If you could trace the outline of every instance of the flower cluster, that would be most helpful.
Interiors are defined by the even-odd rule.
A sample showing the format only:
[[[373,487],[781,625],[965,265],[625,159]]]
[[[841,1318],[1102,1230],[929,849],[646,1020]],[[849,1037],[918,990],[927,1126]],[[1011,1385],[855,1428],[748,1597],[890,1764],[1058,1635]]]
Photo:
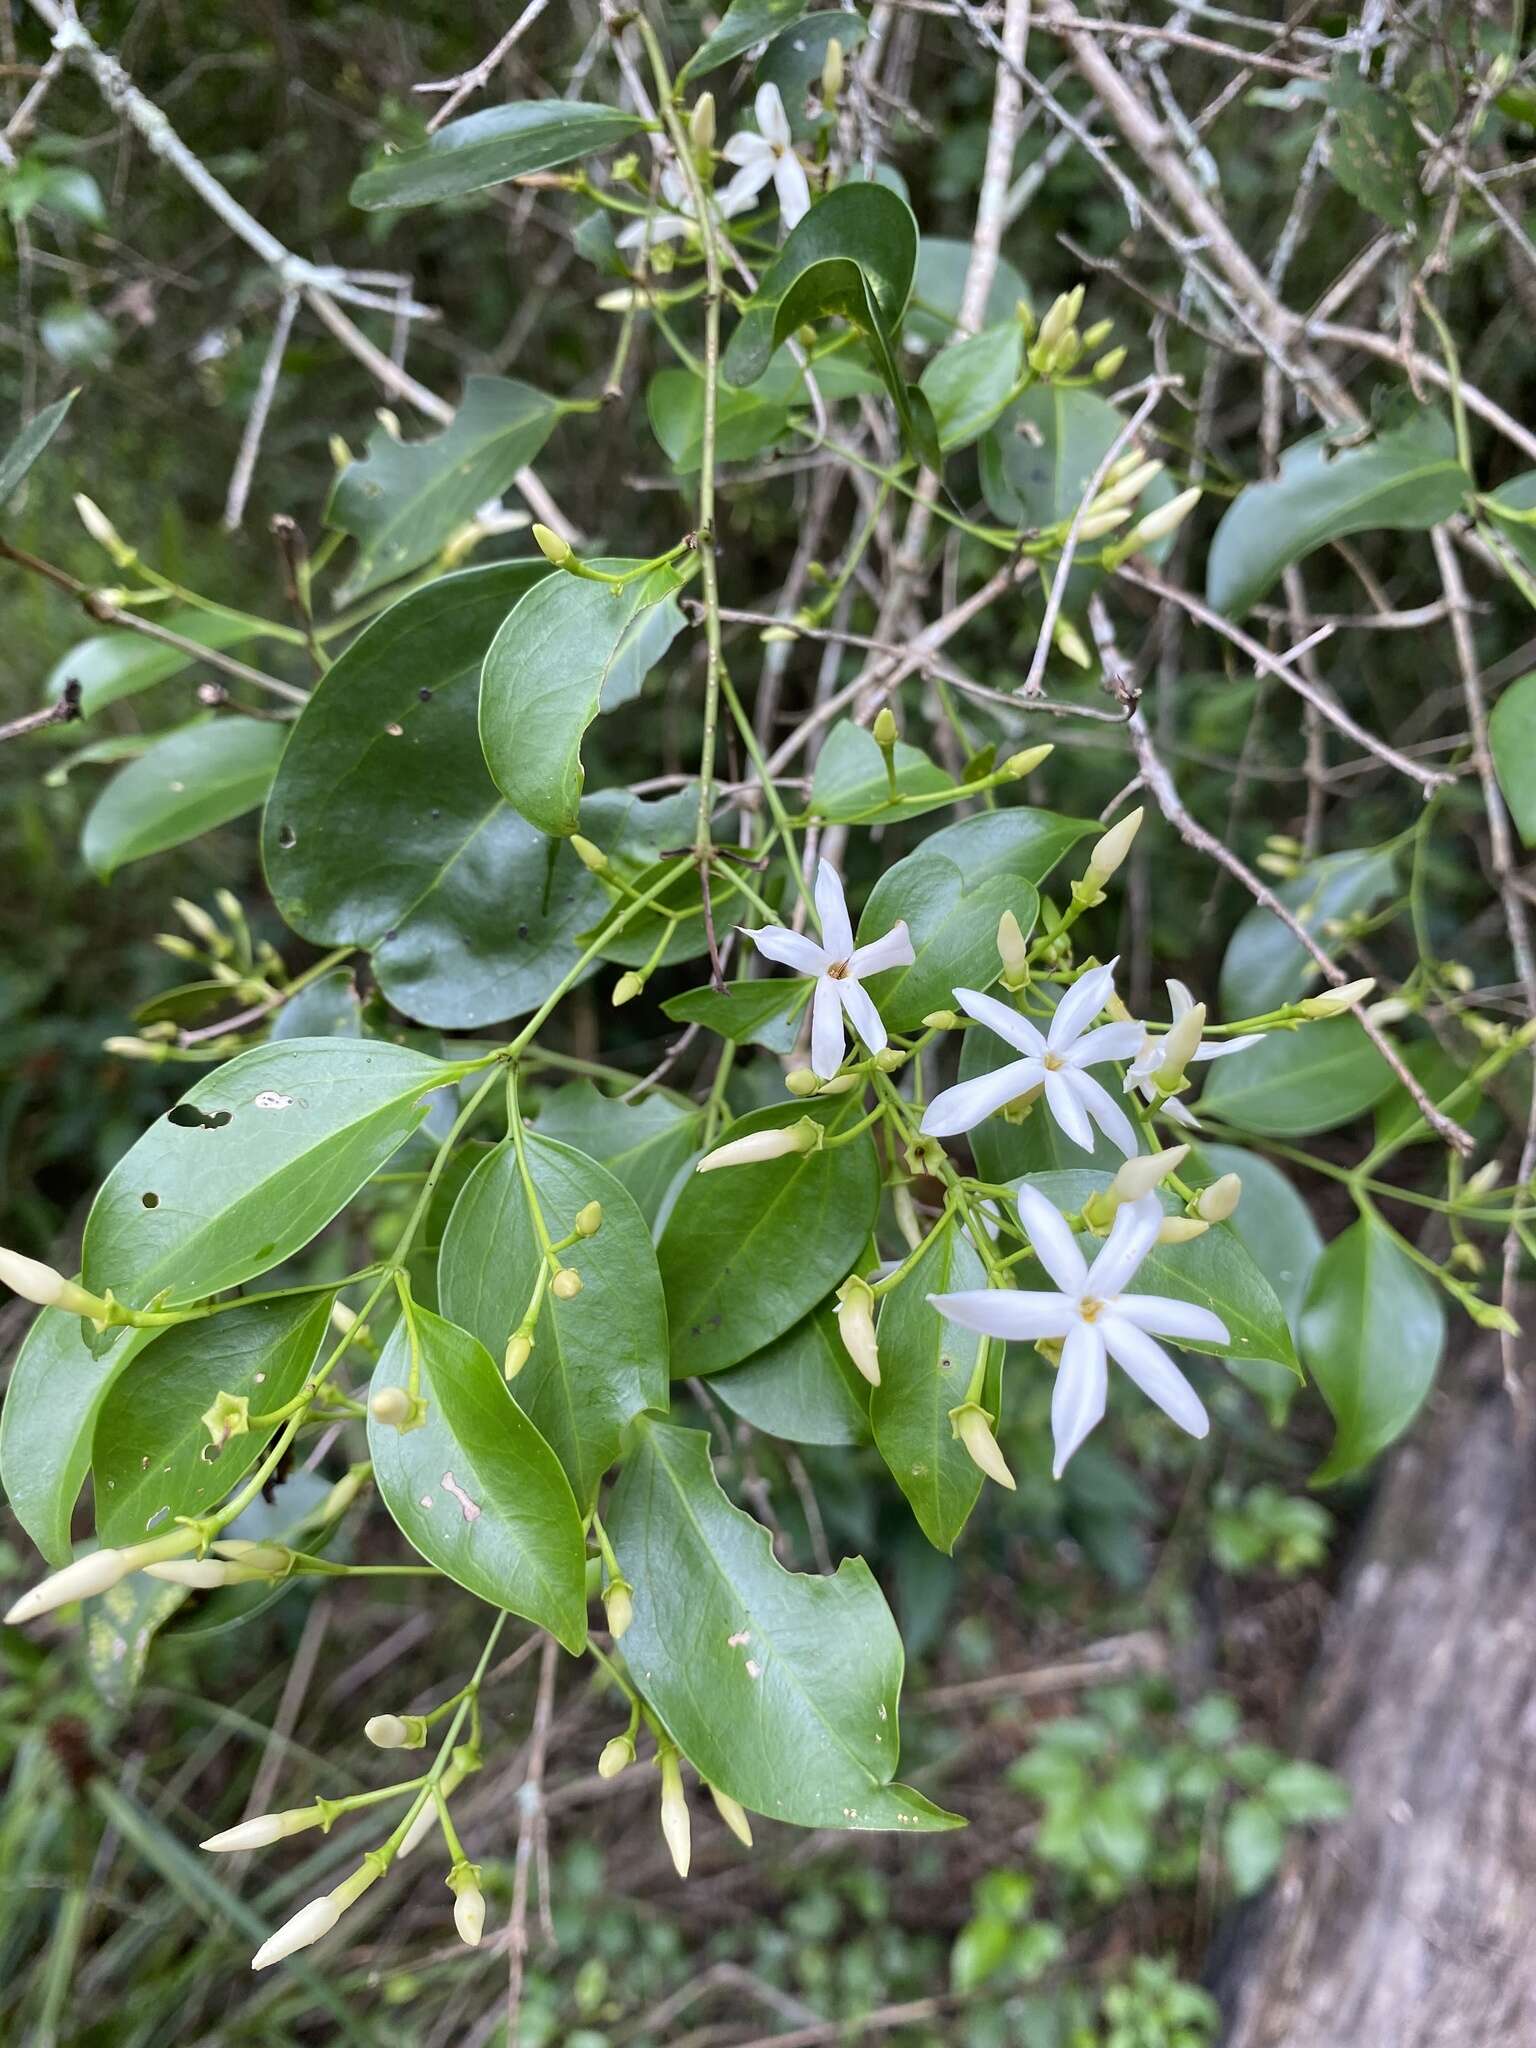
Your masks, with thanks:
[[[770,181],[776,193],[781,221],[787,231],[797,225],[810,208],[810,191],[806,168],[794,151],[789,122],[778,87],[764,83],[755,96],[756,131],[742,129],[730,137],[719,154],[737,170],[724,188],[710,195],[710,202],[722,219],[730,219],[750,208]],[[689,237],[698,231],[689,185],[674,164],[661,171],[660,185],[668,210],[634,219],[615,235],[615,246],[624,251]]]

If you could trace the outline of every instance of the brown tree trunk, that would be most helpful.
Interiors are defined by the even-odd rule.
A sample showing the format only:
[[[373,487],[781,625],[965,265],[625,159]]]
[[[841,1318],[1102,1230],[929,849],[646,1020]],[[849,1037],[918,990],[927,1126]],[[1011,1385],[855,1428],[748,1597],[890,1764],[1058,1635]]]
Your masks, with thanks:
[[[1496,1339],[1451,1369],[1465,1391],[1442,1399],[1390,1466],[1326,1637],[1308,1723],[1308,1752],[1343,1774],[1353,1791],[1352,1816],[1294,1847],[1269,1894],[1237,1929],[1217,1976],[1229,2022],[1225,2048],[1523,2048],[1536,2042],[1536,1490],[1531,1443],[1518,1439],[1509,1404],[1497,1384]]]

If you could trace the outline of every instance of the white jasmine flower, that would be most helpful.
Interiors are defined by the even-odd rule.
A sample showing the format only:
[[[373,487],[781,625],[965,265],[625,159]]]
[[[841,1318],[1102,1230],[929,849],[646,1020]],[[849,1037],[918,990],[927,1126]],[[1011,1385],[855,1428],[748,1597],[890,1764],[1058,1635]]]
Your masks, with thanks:
[[[841,879],[825,859],[819,864],[814,896],[823,943],[775,925],[745,932],[767,958],[816,979],[812,1023],[811,1066],[820,1080],[832,1079],[841,1065],[845,1048],[844,1016],[869,1052],[876,1055],[887,1047],[888,1034],[874,1003],[860,984],[863,978],[897,966],[912,965],[915,956],[906,923],[902,920],[878,940],[856,949]]]
[[[726,212],[738,211],[772,180],[777,195],[780,215],[786,229],[793,229],[810,208],[810,190],[805,168],[793,151],[791,130],[778,87],[766,83],[757,89],[755,108],[758,132],[740,131],[729,138],[721,153],[726,161],[740,167],[721,198]]]
[[[941,1092],[929,1106],[921,1124],[924,1134],[942,1138],[969,1131],[1010,1101],[1032,1089],[1043,1087],[1047,1109],[1067,1138],[1086,1151],[1094,1145],[1089,1119],[1129,1158],[1139,1150],[1134,1127],[1109,1092],[1085,1070],[1094,1064],[1132,1058],[1143,1040],[1140,1025],[1119,1022],[1088,1029],[1112,995],[1115,960],[1083,975],[1062,997],[1045,1034],[1010,1006],[976,991],[956,988],[955,998],[966,1013],[1019,1050],[1024,1058]]]
[[[1060,1293],[989,1289],[928,1297],[942,1317],[985,1334],[1015,1341],[1045,1338],[1063,1341],[1052,1405],[1055,1477],[1059,1478],[1068,1460],[1104,1415],[1107,1391],[1107,1359],[1112,1357],[1141,1390],[1181,1428],[1199,1439],[1210,1427],[1203,1404],[1154,1336],[1205,1344],[1229,1342],[1228,1328],[1212,1311],[1176,1299],[1125,1290],[1156,1241],[1164,1216],[1156,1196],[1150,1194],[1117,1210],[1108,1238],[1089,1268],[1063,1215],[1037,1190],[1024,1185],[1017,1194],[1018,1211],[1036,1255]]]
[[[674,164],[661,171],[660,189],[671,210],[634,218],[615,234],[614,246],[621,250],[649,247],[674,239],[684,239],[697,233],[691,193],[684,178]],[[710,195],[711,203],[723,217],[729,218],[750,202],[750,193],[736,194],[736,181],[722,191]]]
[[[1141,1046],[1125,1077],[1125,1089],[1128,1094],[1134,1088],[1150,1103],[1156,1102],[1158,1078],[1164,1063],[1168,1034],[1156,1037],[1144,1026]],[[1261,1042],[1263,1033],[1248,1033],[1226,1041],[1203,1041],[1190,1056],[1190,1063],[1202,1063],[1240,1052]],[[1166,982],[1169,997],[1172,1023],[1176,1026],[1196,1005],[1191,991],[1178,979]],[[1196,1117],[1186,1106],[1174,1097],[1162,1104],[1162,1111],[1170,1120],[1189,1128],[1198,1128]]]

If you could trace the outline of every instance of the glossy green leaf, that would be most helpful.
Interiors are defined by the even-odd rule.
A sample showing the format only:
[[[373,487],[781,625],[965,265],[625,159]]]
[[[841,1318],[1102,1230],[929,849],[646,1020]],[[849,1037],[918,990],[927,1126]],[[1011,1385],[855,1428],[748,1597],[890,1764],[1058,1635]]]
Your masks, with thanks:
[[[112,1381],[98,1412],[91,1453],[97,1533],[103,1543],[126,1545],[171,1528],[176,1518],[201,1515],[222,1500],[261,1457],[278,1425],[257,1427],[230,1437],[217,1452],[202,1417],[220,1393],[247,1397],[252,1415],[279,1409],[298,1393],[315,1362],[327,1328],[331,1297],[323,1293],[240,1305],[213,1317],[174,1326],[155,1336]]]
[[[867,25],[862,16],[849,11],[820,9],[794,24],[790,33],[777,34],[756,62],[756,78],[760,84],[773,83],[779,90],[792,133],[797,139],[808,137],[836,122],[836,111],[822,106],[821,82],[828,43],[838,39],[846,60],[866,41]]]
[[[834,723],[817,758],[809,806],[811,814],[831,823],[859,818],[892,802],[885,755],[869,731],[848,718]],[[937,804],[950,800],[955,788],[951,778],[921,750],[898,739],[893,751],[897,795],[906,800],[890,810],[893,820],[914,817],[930,806],[917,799],[932,796]]]
[[[782,976],[730,983],[723,992],[707,985],[668,999],[662,1006],[666,1016],[678,1022],[699,1023],[736,1044],[756,1044],[781,1055],[792,1051],[800,1032],[802,1018],[814,986],[810,979]]]
[[[746,462],[776,443],[787,431],[793,393],[802,387],[797,364],[785,365],[791,375],[774,378],[784,395],[758,387],[742,389],[721,382],[718,391],[716,423],[716,459],[720,462]],[[703,456],[704,380],[688,369],[671,368],[658,371],[646,389],[647,413],[654,435],[676,471],[684,475],[698,470]]]
[[[665,1409],[669,1398],[667,1320],[656,1256],[646,1220],[623,1186],[605,1168],[571,1147],[530,1131],[525,1140],[528,1168],[548,1235],[555,1241],[568,1235],[581,1208],[595,1199],[603,1205],[602,1228],[560,1256],[581,1275],[581,1291],[568,1301],[545,1294],[530,1359],[512,1384],[514,1398],[558,1455],[582,1509],[591,1509],[603,1474],[616,1458],[625,1424],[646,1408]],[[456,1202],[440,1248],[438,1283],[442,1311],[500,1359],[532,1296],[542,1254],[513,1145],[508,1139],[486,1156],[470,1175]]]
[[[47,697],[57,700],[71,680],[80,685],[82,713],[87,718],[112,703],[137,694],[195,664],[197,655],[122,628],[89,637],[76,645],[56,663],[45,681]],[[259,629],[247,620],[193,610],[153,612],[154,622],[203,647],[224,650],[244,645],[259,637]]]
[[[907,339],[921,346],[938,347],[957,336],[958,315],[972,254],[970,241],[924,234],[921,238],[912,295],[905,322]],[[999,259],[982,315],[983,328],[994,327],[1014,316],[1021,301],[1028,303],[1029,295],[1024,279],[1005,255]]]
[[[431,561],[486,503],[500,496],[520,470],[536,459],[564,410],[561,402],[520,381],[471,375],[452,421],[440,432],[422,441],[405,442],[381,425],[370,437],[365,457],[350,464],[336,479],[325,511],[326,524],[357,541],[356,561],[337,599],[347,603]]]
[[[150,1337],[148,1332],[127,1330],[118,1345],[95,1356],[87,1346],[80,1318],[52,1309],[42,1311],[34,1320],[16,1356],[0,1413],[0,1480],[12,1513],[51,1566],[59,1567],[71,1560],[71,1518],[90,1466],[92,1436],[98,1411],[113,1381]]]
[[[635,1683],[703,1778],[750,1810],[805,1827],[929,1830],[958,1824],[916,1792],[892,1782],[899,1757],[898,1715],[903,1656],[899,1634],[874,1577],[862,1559],[847,1559],[831,1578],[788,1573],[774,1559],[768,1531],[730,1503],[713,1476],[706,1434],[648,1422],[641,1427],[605,1520],[623,1569],[634,1587],[634,1621],[624,1640],[625,1663]]]
[[[681,85],[707,74],[797,22],[805,13],[810,0],[731,0],[721,20],[685,64],[678,78]]]
[[[452,1071],[427,1055],[390,1043],[317,1038],[258,1045],[204,1076],[138,1140],[108,1176],[88,1214],[84,1240],[84,1284],[96,1294],[110,1287],[120,1299],[140,1306],[163,1289],[174,1304],[232,1287],[274,1266],[310,1241],[409,1137],[426,1115],[426,1097]]]
[[[1000,417],[979,444],[982,492],[991,511],[1003,524],[1022,530],[1044,528],[1072,519],[1098,467],[1127,424],[1122,414],[1097,392],[1055,384],[1033,385]],[[1138,502],[1138,511],[1149,511],[1170,500],[1175,488],[1164,473],[1153,479]],[[1165,540],[1147,550],[1152,559],[1161,559],[1171,543]]]
[[[948,1414],[965,1400],[978,1355],[988,1340],[946,1321],[928,1302],[928,1295],[986,1287],[986,1269],[956,1219],[951,1215],[934,1231],[916,1262],[881,1302],[877,1334],[882,1381],[870,1394],[870,1414],[876,1444],[930,1544],[950,1554],[981,1493],[982,1474],[954,1435]]]
[[[362,1005],[354,975],[348,967],[341,967],[313,982],[283,1004],[272,1018],[269,1036],[274,1040],[308,1037],[336,1037],[357,1038],[363,1036]]]
[[[1184,1244],[1156,1244],[1137,1272],[1129,1292],[1163,1294],[1213,1310],[1227,1324],[1230,1342],[1225,1346],[1203,1343],[1190,1348],[1234,1360],[1274,1360],[1300,1375],[1285,1310],[1268,1278],[1229,1224],[1219,1224]],[[1067,1215],[1077,1211],[1092,1194],[1107,1187],[1112,1176],[1102,1172],[1078,1169],[1030,1176],[1030,1182]],[[1166,1213],[1182,1213],[1182,1206],[1165,1188],[1159,1195]],[[1103,1240],[1088,1234],[1080,1246],[1090,1261]],[[1022,1287],[1042,1284],[1036,1279],[1020,1278]]]
[[[731,1412],[757,1430],[789,1442],[827,1446],[849,1446],[870,1441],[869,1388],[857,1372],[842,1343],[833,1312],[823,1306],[742,1363],[712,1377],[711,1391]]]
[[[1328,1457],[1313,1476],[1313,1484],[1329,1484],[1363,1468],[1408,1428],[1428,1395],[1437,1370],[1445,1336],[1445,1313],[1440,1294],[1376,1219],[1365,1215],[1327,1246],[1313,1273],[1301,1317],[1300,1340],[1303,1357],[1333,1416],[1337,1433]]]
[[[1259,1045],[1213,1067],[1200,1100],[1201,1110],[1243,1130],[1274,1137],[1297,1137],[1334,1129],[1371,1109],[1394,1084],[1393,1072],[1353,1017],[1307,1023],[1295,1032],[1270,1032]]]
[[[183,729],[164,738],[118,772],[104,787],[87,815],[82,832],[82,852],[88,865],[104,881],[127,863],[176,847],[261,805],[270,787],[288,734],[285,726],[228,716]]]
[[[975,335],[955,342],[936,355],[924,371],[919,383],[932,409],[941,448],[948,452],[968,446],[993,424],[1010,403],[1023,366],[1024,331],[1017,318],[1010,318]]]
[[[1413,1043],[1404,1049],[1404,1061],[1438,1108],[1468,1080],[1468,1068],[1431,1037]],[[1398,1082],[1375,1106],[1375,1143],[1393,1142],[1411,1129],[1417,1132],[1412,1142],[1440,1144],[1444,1142],[1423,1121],[1420,1110],[1405,1087]],[[1450,1113],[1466,1124],[1482,1100],[1481,1090],[1473,1088],[1457,1099]]]
[[[797,1323],[847,1276],[873,1228],[879,1202],[880,1170],[873,1143],[866,1134],[842,1146],[734,1167],[722,1167],[686,1180],[657,1246],[670,1323],[673,1377],[711,1373],[741,1362]],[[779,1128],[809,1114],[833,1132],[857,1120],[857,1110],[836,1097],[830,1104],[796,1102],[757,1112],[730,1127],[732,1139],[760,1130]]]
[[[471,1593],[547,1629],[574,1655],[586,1644],[585,1551],[580,1511],[557,1456],[513,1398],[497,1363],[474,1337],[428,1310],[416,1308],[413,1316],[419,1343],[420,1396],[428,1408],[424,1425],[403,1432],[369,1418],[369,1448],[379,1492],[405,1538],[421,1556]],[[386,1344],[371,1382],[371,1395],[411,1382],[411,1346],[408,1325],[402,1317]]]
[[[1409,107],[1402,98],[1363,77],[1356,61],[1341,58],[1328,87],[1328,102],[1335,116],[1329,151],[1329,167],[1336,182],[1381,220],[1401,231],[1412,230],[1422,209],[1417,167],[1421,146]]]
[[[1284,451],[1276,480],[1245,486],[1225,512],[1212,540],[1207,567],[1207,601],[1228,618],[1238,619],[1264,596],[1289,565],[1329,541],[1367,530],[1424,531],[1453,515],[1473,484],[1458,462],[1452,429],[1441,415],[1425,410],[1368,437],[1315,435]]]
[[[8,500],[57,432],[79,392],[74,389],[30,418],[0,456],[0,506]]]
[[[1490,749],[1500,788],[1524,846],[1536,846],[1536,671],[1518,678],[1500,695],[1490,715],[1488,728]]]
[[[696,1149],[702,1129],[702,1111],[655,1091],[634,1102],[602,1095],[590,1080],[572,1081],[546,1098],[537,1111],[536,1126],[540,1136],[557,1140],[598,1161],[627,1189],[649,1224],[653,1226],[671,1184]]]
[[[645,615],[672,598],[685,580],[686,569],[668,564],[619,587],[560,574],[535,585],[515,606],[485,655],[480,698],[480,737],[492,778],[515,809],[541,832],[566,837],[578,829],[584,774],[580,750],[585,731],[602,708],[613,708],[613,678],[625,645]],[[653,654],[656,659],[682,622],[672,606],[666,638]],[[620,572],[638,566],[629,562],[611,565]]]
[[[1321,972],[1309,951],[1273,913],[1257,905],[1239,920],[1222,962],[1219,997],[1224,1017],[1258,1016],[1301,997],[1319,980]],[[1397,881],[1394,851],[1389,847],[1348,850],[1313,861],[1297,876],[1275,886],[1275,894],[1308,932],[1321,940],[1334,922],[1370,912],[1395,892]]]
[[[449,200],[601,151],[642,129],[644,119],[601,104],[547,99],[518,101],[450,121],[424,142],[387,157],[354,180],[349,196],[353,205],[366,209],[403,208]]]
[[[1228,1225],[1269,1281],[1281,1303],[1293,1338],[1298,1336],[1301,1307],[1324,1242],[1307,1204],[1283,1171],[1262,1156],[1238,1147],[1201,1141],[1195,1156],[1203,1170],[1197,1180],[1237,1172],[1242,1182],[1241,1202]],[[1244,1385],[1262,1402],[1273,1427],[1283,1427],[1299,1385],[1294,1368],[1275,1360],[1232,1360],[1232,1368]]]

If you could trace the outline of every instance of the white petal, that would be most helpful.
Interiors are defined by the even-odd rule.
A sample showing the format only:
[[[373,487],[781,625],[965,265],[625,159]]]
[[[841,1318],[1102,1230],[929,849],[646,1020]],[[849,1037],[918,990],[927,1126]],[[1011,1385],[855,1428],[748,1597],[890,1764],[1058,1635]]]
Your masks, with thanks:
[[[1130,1021],[1099,1026],[1078,1037],[1065,1056],[1072,1066],[1080,1068],[1109,1061],[1129,1060],[1140,1052],[1144,1037],[1142,1025]]]
[[[786,147],[777,159],[773,173],[781,220],[787,229],[793,229],[811,208],[810,192],[808,179],[804,168],[793,151]]]
[[[1108,1239],[1089,1270],[1086,1290],[1089,1295],[1104,1300],[1114,1299],[1123,1292],[1155,1242],[1162,1219],[1163,1211],[1156,1195],[1150,1193],[1135,1201],[1124,1204],[1116,1211]]]
[[[842,1006],[835,983],[824,977],[817,980],[813,1002],[811,1065],[816,1075],[823,1080],[831,1079],[837,1072],[844,1056],[845,1038]]]
[[[867,1050],[873,1054],[884,1050],[888,1042],[888,1034],[874,1002],[865,990],[854,979],[846,978],[831,984],[837,991],[850,1023]]]
[[[854,977],[862,979],[896,966],[912,965],[915,955],[907,924],[901,920],[879,939],[855,949],[850,959],[850,971]]]
[[[1049,1047],[1057,1051],[1065,1050],[1096,1018],[1113,990],[1113,975],[1117,961],[1112,961],[1085,974],[1069,988],[1058,1004],[1047,1034]]]
[[[1232,1055],[1262,1042],[1265,1033],[1249,1033],[1224,1041],[1203,1041],[1191,1057],[1193,1062],[1204,1062]]]
[[[1129,1158],[1135,1155],[1139,1147],[1134,1127],[1114,1099],[1100,1083],[1087,1073],[1072,1069],[1063,1078],[1068,1080],[1068,1085],[1107,1138]]]
[[[1171,1019],[1176,1022],[1194,1007],[1194,997],[1186,984],[1179,980],[1170,979],[1165,983],[1170,1001]]]
[[[1054,1447],[1053,1477],[1059,1479],[1069,1459],[1104,1415],[1107,1392],[1107,1368],[1104,1343],[1096,1327],[1078,1320],[1067,1335],[1052,1396],[1051,1417]]]
[[[718,209],[724,217],[729,218],[749,208],[772,178],[775,161],[771,152],[766,152],[760,157],[755,157],[741,168],[717,196]]]
[[[959,1083],[935,1097],[924,1114],[921,1129],[926,1136],[947,1137],[970,1131],[1010,1101],[1041,1083],[1044,1071],[1038,1060],[1026,1059],[1008,1064],[996,1072]]]
[[[1083,1327],[1075,1301],[1061,1295],[1012,1291],[1007,1289],[985,1289],[927,1297],[931,1305],[947,1320],[965,1328],[1003,1339],[1025,1341],[1041,1337],[1064,1338],[1073,1327]]]
[[[842,882],[835,869],[824,859],[819,862],[814,894],[825,950],[832,960],[845,960],[849,958],[853,949],[853,936]]]
[[[1117,1314],[1101,1318],[1098,1326],[1111,1356],[1148,1398],[1190,1435],[1202,1439],[1209,1430],[1209,1419],[1201,1401],[1180,1370],[1153,1339]]]
[[[772,171],[776,159],[772,143],[761,135],[746,131],[738,131],[727,140],[720,152],[722,158],[733,165],[742,166],[767,164],[761,182],[766,182]]]
[[[766,927],[744,931],[766,958],[789,967],[802,974],[815,976],[822,974],[830,963],[824,950],[807,936],[779,926]]]
[[[1170,1098],[1162,1107],[1160,1114],[1170,1121],[1188,1129],[1199,1129],[1196,1117],[1188,1107],[1176,1098]],[[1153,1100],[1153,1091],[1148,1090],[1148,1101]]]
[[[1142,1330],[1182,1342],[1227,1344],[1230,1340],[1228,1328],[1219,1316],[1209,1309],[1174,1298],[1137,1293],[1123,1295],[1116,1301],[1115,1314]]]
[[[1087,1275],[1086,1261],[1065,1218],[1055,1205],[1036,1188],[1024,1184],[1017,1190],[1016,1199],[1019,1216],[1035,1253],[1046,1272],[1059,1288],[1075,1298],[1082,1295]]]
[[[1045,1074],[1045,1095],[1047,1107],[1058,1126],[1071,1141],[1085,1151],[1092,1151],[1094,1141],[1087,1115],[1073,1084],[1081,1078],[1074,1073],[1070,1079],[1067,1070],[1047,1070]]]
[[[1046,1041],[1036,1026],[1010,1006],[988,995],[966,988],[955,988],[952,993],[963,1011],[1027,1055],[1040,1057],[1046,1049]]]
[[[754,109],[761,136],[769,143],[787,149],[792,139],[790,126],[779,90],[776,85],[765,83],[759,87],[755,96]]]
[[[691,194],[687,182],[680,169],[673,165],[668,165],[661,171],[660,184],[661,192],[672,208],[679,213],[692,214]]]
[[[686,236],[693,230],[694,222],[675,214],[664,213],[651,217],[648,222],[642,219],[631,222],[615,238],[615,246],[619,248],[649,246]]]

